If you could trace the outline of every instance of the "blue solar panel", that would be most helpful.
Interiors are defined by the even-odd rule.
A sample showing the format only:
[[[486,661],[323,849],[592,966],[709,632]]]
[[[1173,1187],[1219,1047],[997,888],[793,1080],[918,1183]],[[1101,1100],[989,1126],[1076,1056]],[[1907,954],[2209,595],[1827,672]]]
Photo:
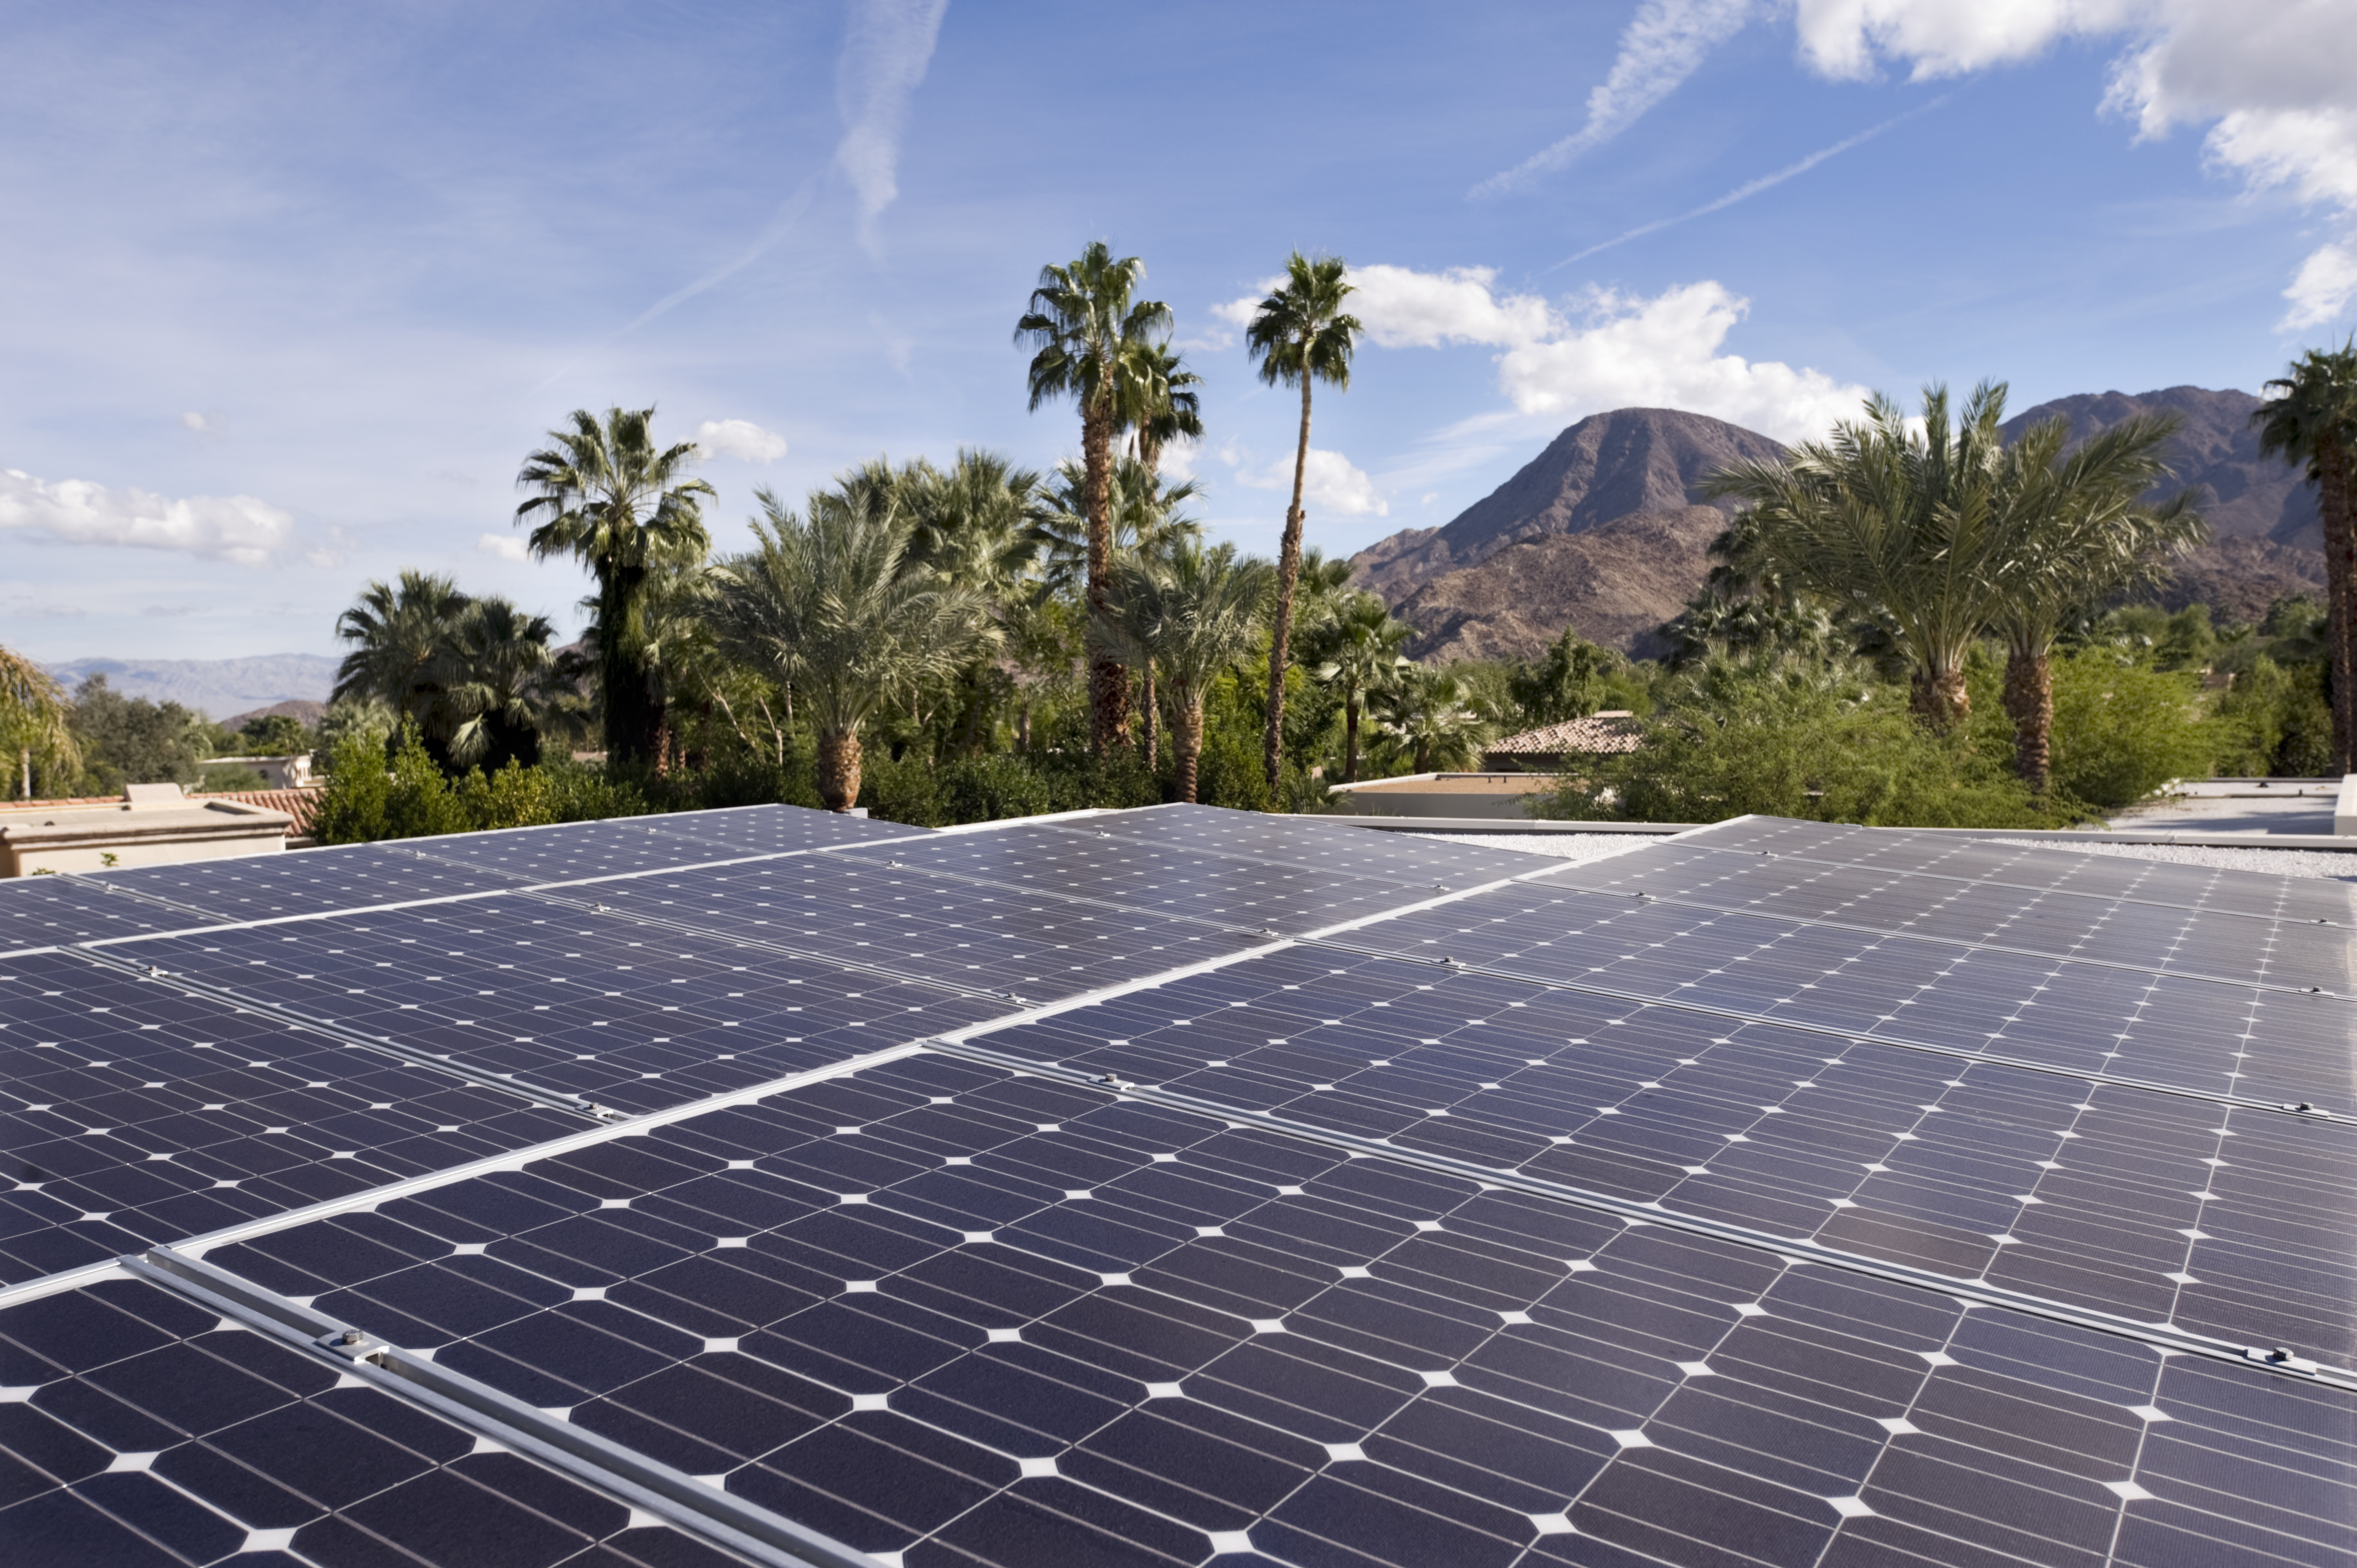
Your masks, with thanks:
[[[427,861],[395,845],[365,845],[309,850],[100,874],[108,885],[200,910],[227,920],[253,920],[436,899],[519,886],[514,876]]]
[[[116,890],[92,879],[63,875],[35,875],[0,880],[0,954],[156,931],[183,929],[215,923],[214,918],[197,911],[178,909]]]

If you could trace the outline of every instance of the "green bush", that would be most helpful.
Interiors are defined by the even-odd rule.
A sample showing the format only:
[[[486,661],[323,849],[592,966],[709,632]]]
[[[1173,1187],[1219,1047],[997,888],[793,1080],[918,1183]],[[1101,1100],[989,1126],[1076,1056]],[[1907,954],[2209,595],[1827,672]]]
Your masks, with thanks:
[[[312,835],[322,844],[356,843],[468,831],[468,822],[457,797],[428,754],[414,724],[403,726],[390,766],[367,733],[357,731],[339,740],[335,759],[338,764],[314,811]]]
[[[2052,661],[2053,707],[2051,772],[2054,789],[2102,810],[2117,810],[2142,799],[2172,779],[2208,777],[2220,749],[2221,735],[2200,709],[2198,677],[2191,673],[2162,671],[2101,647],[2056,657]]]
[[[1049,784],[1020,757],[1011,754],[998,753],[951,762],[942,769],[937,799],[944,823],[967,823],[1042,814],[1054,810]]]
[[[2253,658],[2214,705],[2213,716],[2220,745],[2214,768],[2229,777],[2319,777],[2330,763],[2330,716],[2324,694],[2324,666],[2311,661],[2281,666],[2264,653]]]

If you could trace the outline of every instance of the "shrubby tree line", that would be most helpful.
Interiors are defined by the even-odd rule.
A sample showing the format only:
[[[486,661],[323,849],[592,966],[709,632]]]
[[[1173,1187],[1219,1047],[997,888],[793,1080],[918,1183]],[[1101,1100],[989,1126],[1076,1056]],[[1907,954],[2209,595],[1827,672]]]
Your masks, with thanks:
[[[253,768],[210,765],[215,757],[284,757],[312,751],[319,745],[318,733],[288,714],[271,714],[248,720],[233,732],[180,703],[129,697],[115,690],[102,673],[86,678],[70,693],[31,660],[0,648],[0,756],[9,763],[5,796],[21,799],[120,796],[126,784],[168,782],[215,792],[261,789],[266,782]]]

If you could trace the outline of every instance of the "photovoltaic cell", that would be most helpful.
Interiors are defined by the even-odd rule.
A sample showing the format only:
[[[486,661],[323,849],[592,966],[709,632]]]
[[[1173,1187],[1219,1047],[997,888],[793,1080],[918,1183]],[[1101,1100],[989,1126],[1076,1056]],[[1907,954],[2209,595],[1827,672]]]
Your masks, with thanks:
[[[737,858],[746,853],[698,839],[658,831],[648,819],[623,818],[598,822],[403,841],[403,847],[416,855],[487,873],[500,873],[527,884],[577,881]]]
[[[336,847],[98,874],[98,879],[132,891],[239,921],[368,908],[515,887],[517,877],[423,859],[395,844]]]
[[[224,1249],[208,1259],[533,1403],[856,1546],[911,1563],[1199,1563],[1246,1551],[1283,1563],[1805,1563],[1928,1562],[2161,1563],[2343,1559],[2357,1465],[2347,1398],[2158,1354],[2147,1347],[1674,1231],[1064,1087],[920,1058]]]
[[[987,832],[943,833],[919,843],[830,852],[833,858],[974,879],[989,885],[1112,904],[1141,912],[1253,929],[1297,934],[1389,911],[1437,896],[1441,886],[1410,887],[1394,880],[1346,876],[1238,858],[1218,859],[1109,836],[1092,840],[1049,826],[1012,825]]]
[[[581,1131],[585,1121],[478,1088],[145,980],[114,974],[66,956],[35,955],[0,962],[0,1284],[11,1284]]]
[[[1111,909],[1056,896],[983,886],[971,881],[827,856],[801,857],[645,877],[573,891],[572,897],[617,913],[681,923],[738,939],[772,943],[823,958],[1008,993],[1037,1004],[1237,952],[1262,940],[1194,920]]]
[[[2146,1322],[2174,1320],[2241,1341],[2288,1344],[2341,1365],[2357,1356],[2357,1133],[2347,1126],[1812,1035],[1427,968],[1297,950],[975,1037],[996,1050],[1548,1180],[1963,1278],[1978,1278]]]
[[[183,929],[213,922],[202,914],[179,911],[110,889],[93,880],[66,875],[31,875],[0,880],[0,954],[156,931]]]
[[[2357,1009],[2345,995],[2312,995],[1970,947],[1940,945],[1624,897],[1550,892],[1528,884],[1367,927],[1342,939],[1351,945],[1490,967],[1540,979],[1993,1055],[2197,1090],[2343,1108],[2357,1106]]]
[[[931,831],[887,822],[786,805],[773,804],[657,814],[642,820],[658,832],[713,844],[742,854],[772,854],[813,849],[845,843],[922,836]]]
[[[1548,857],[1448,839],[1364,829],[1311,818],[1285,817],[1178,803],[1075,818],[1055,825],[1080,834],[1098,833],[1202,855],[1238,855],[1300,865],[1328,873],[1389,879],[1411,886],[1454,890],[1541,869]]]
[[[614,1499],[487,1443],[410,1404],[145,1283],[117,1279],[0,1309],[0,1539],[12,1563],[129,1568],[207,1568],[210,1564],[498,1563],[513,1567],[710,1568],[735,1562],[664,1526],[646,1524]]]
[[[2114,903],[2046,890],[1959,881],[1784,857],[1768,858],[1664,845],[1534,878],[1530,886],[1571,887],[1626,896],[1641,892],[1683,904],[1811,920],[2147,968],[2357,993],[2347,929],[2311,921],[2267,920],[2148,904]]]
[[[868,1053],[1011,1011],[1012,1003],[970,998],[937,986],[865,976],[710,937],[683,935],[516,896],[156,940],[113,950],[171,973],[308,1018],[398,1042],[479,1073],[502,1074],[629,1112],[660,1109]]]

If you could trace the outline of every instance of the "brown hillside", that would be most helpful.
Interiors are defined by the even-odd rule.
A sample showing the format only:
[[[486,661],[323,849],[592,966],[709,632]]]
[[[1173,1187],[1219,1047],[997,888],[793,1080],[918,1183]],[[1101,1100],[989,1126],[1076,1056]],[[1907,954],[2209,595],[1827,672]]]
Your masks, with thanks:
[[[1712,506],[1692,506],[1621,517],[1581,532],[1527,540],[1498,550],[1475,566],[1447,573],[1427,582],[1396,607],[1396,615],[1418,629],[1407,651],[1425,661],[1537,657],[1570,625],[1588,640],[1641,655],[1652,654],[1651,633],[1677,613],[1706,573],[1706,548],[1726,525],[1726,515]]]
[[[1739,459],[1779,459],[1786,449],[1770,438],[1708,416],[1662,409],[1623,409],[1587,417],[1562,432],[1544,450],[1486,498],[1438,530],[1409,529],[1378,542],[1352,558],[1354,585],[1375,592],[1395,607],[1440,575],[1474,565],[1510,545],[1529,539],[1577,534],[1633,514],[1676,512],[1695,503],[1694,487],[1716,469]]]

